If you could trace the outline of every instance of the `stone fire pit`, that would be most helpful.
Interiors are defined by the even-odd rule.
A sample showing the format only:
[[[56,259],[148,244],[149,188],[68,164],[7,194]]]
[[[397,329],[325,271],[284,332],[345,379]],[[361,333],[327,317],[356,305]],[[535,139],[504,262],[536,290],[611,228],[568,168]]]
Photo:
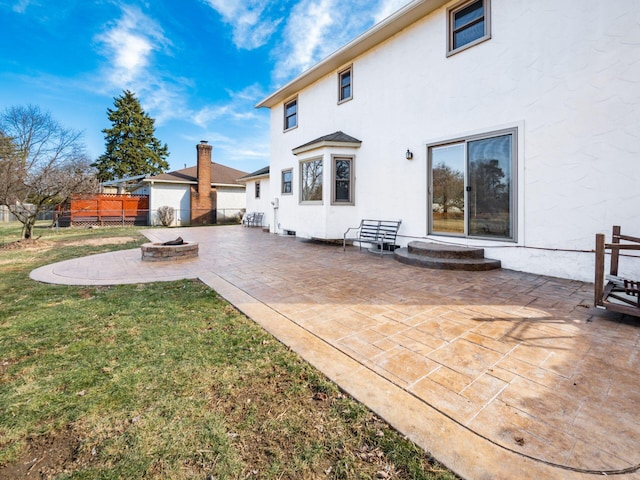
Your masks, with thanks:
[[[192,242],[185,242],[179,238],[178,240],[170,242],[160,243],[146,243],[141,246],[142,261],[158,262],[179,260],[197,257],[199,249],[198,243]]]

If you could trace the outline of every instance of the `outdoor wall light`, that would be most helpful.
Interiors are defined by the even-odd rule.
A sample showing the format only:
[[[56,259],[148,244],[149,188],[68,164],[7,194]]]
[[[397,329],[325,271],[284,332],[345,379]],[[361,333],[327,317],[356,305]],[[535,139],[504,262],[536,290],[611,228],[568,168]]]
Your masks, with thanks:
[[[412,160],[413,158],[413,153],[408,149],[407,148],[406,155],[406,159],[408,160]]]

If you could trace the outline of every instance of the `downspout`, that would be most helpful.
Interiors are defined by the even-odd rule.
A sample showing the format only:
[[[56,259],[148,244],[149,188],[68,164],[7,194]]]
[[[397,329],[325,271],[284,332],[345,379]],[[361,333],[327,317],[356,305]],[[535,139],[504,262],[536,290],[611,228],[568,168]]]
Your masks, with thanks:
[[[152,215],[153,209],[152,210],[153,200],[153,189],[154,181],[150,181],[149,184],[149,194],[148,215],[148,225],[150,226],[154,226],[153,223],[153,213]]]
[[[279,206],[279,199],[278,197],[274,197],[271,202],[273,209],[273,232],[274,234],[278,234],[277,212],[278,212]]]

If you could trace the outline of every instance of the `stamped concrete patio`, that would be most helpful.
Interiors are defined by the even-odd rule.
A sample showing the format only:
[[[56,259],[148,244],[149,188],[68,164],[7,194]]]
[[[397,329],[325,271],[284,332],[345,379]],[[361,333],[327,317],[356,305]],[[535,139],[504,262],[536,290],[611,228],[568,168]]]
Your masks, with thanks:
[[[640,478],[640,394],[638,372],[640,365],[640,319],[607,313],[591,307],[593,285],[505,270],[485,272],[455,272],[420,269],[353,248],[307,242],[290,237],[281,237],[242,227],[203,227],[184,229],[158,229],[142,231],[152,241],[165,241],[181,236],[186,240],[199,242],[201,255],[197,259],[165,263],[141,262],[139,249],[98,255],[47,266],[31,272],[34,279],[50,283],[103,285],[199,278],[217,292],[447,466],[466,479],[573,479],[615,474],[618,478]]]

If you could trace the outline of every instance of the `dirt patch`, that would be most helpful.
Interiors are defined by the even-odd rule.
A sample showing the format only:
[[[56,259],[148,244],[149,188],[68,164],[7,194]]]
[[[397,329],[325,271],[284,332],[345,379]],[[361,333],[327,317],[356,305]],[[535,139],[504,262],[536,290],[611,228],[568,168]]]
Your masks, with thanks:
[[[53,242],[42,240],[37,238],[35,239],[25,239],[17,241],[6,243],[0,244],[0,250],[47,250],[53,247]]]
[[[77,456],[81,441],[71,427],[64,430],[40,437],[31,438],[27,439],[26,452],[17,461],[0,467],[0,480],[19,479],[46,479],[53,478],[65,471],[72,471],[77,469],[78,463],[84,463]]]
[[[65,243],[65,245],[70,246],[81,246],[85,245],[98,246],[112,244],[123,244],[131,242],[137,239],[133,237],[108,237],[106,238],[92,238],[82,239]]]
[[[54,242],[37,238],[15,241],[0,245],[0,250],[22,250],[43,251],[51,249],[60,244],[60,242]],[[87,238],[85,238],[61,243],[65,246],[85,246],[83,245],[97,246],[129,243],[137,239],[133,237],[126,236],[124,237]]]

